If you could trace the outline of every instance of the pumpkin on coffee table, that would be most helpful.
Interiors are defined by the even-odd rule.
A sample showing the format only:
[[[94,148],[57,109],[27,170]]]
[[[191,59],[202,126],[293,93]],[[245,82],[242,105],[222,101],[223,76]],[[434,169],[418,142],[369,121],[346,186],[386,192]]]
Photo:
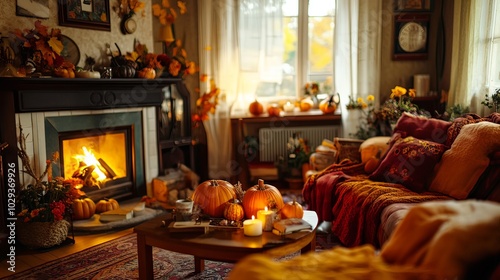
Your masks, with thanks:
[[[233,199],[233,200],[227,203],[226,204],[224,211],[224,218],[225,218],[230,221],[239,221],[243,219],[244,217],[244,211],[243,207],[237,199]]]
[[[211,217],[220,218],[224,217],[224,213],[225,207],[227,202],[231,201],[235,197],[235,193],[234,186],[230,183],[224,180],[214,180],[205,181],[198,185],[193,193],[192,198],[193,202],[200,207],[203,212]]]
[[[280,210],[280,214],[282,219],[297,218],[303,218],[304,211],[302,205],[295,200],[297,199],[293,199],[293,201],[291,201],[285,204],[283,208]]]
[[[96,205],[96,210],[95,212],[99,214],[100,213],[113,210],[119,208],[119,203],[114,199],[109,199],[105,198],[98,201]]]
[[[246,218],[251,219],[253,214],[253,216],[257,217],[257,211],[262,210],[266,207],[269,209],[273,209],[280,210],[284,205],[283,199],[281,194],[279,190],[275,187],[271,185],[263,183],[265,181],[259,178],[258,184],[251,187],[247,190],[244,195],[242,204],[244,209]]]

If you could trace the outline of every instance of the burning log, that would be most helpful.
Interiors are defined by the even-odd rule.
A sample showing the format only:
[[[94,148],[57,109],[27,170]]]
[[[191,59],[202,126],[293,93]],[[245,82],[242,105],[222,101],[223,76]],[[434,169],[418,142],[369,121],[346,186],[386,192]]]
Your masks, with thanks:
[[[92,176],[92,172],[96,169],[94,165],[86,166],[82,166],[82,163],[80,163],[80,168],[73,173],[72,177],[75,178],[81,179],[83,182],[83,186],[90,187],[94,187],[96,186],[100,188],[100,187],[97,180]]]
[[[98,160],[101,166],[104,170],[105,175],[106,173],[107,178],[114,179],[112,178],[116,177],[116,174],[112,168],[101,158],[98,159]]]

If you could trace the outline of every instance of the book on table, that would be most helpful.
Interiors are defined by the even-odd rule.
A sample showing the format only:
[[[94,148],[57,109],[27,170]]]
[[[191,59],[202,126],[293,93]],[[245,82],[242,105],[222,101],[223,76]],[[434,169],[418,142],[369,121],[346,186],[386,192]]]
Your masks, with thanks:
[[[116,209],[104,212],[103,211],[100,215],[100,219],[98,219],[102,222],[112,222],[116,221],[127,220],[133,218],[133,210],[131,209],[118,208]]]
[[[306,221],[300,218],[291,218],[287,219],[282,219],[275,222],[274,221],[273,228],[273,233],[277,234],[278,235],[283,235],[299,231],[308,229],[308,230],[312,229],[312,226]]]
[[[173,221],[169,224],[168,228],[169,232],[205,232],[209,226],[209,221],[196,221],[192,220],[190,221]]]

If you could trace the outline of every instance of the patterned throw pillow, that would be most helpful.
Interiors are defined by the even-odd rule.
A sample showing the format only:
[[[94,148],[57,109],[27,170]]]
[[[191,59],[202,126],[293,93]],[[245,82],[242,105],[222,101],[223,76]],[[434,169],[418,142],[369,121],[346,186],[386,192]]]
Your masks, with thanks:
[[[371,180],[388,182],[402,184],[407,188],[415,192],[421,192],[426,191],[432,177],[434,167],[438,163],[446,149],[445,145],[426,140],[422,140],[409,136],[411,137],[401,138],[395,141],[378,167],[370,176]]]

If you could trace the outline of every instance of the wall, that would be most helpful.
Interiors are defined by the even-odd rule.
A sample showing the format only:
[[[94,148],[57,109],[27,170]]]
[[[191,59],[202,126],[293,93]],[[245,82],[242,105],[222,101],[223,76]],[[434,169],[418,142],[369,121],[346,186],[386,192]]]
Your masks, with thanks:
[[[49,19],[40,19],[43,24],[50,28],[57,28],[61,29],[62,33],[72,39],[78,45],[80,52],[80,61],[77,65],[83,67],[86,55],[94,57],[99,65],[109,65],[109,57],[105,54],[106,49],[105,44],[107,43],[112,46],[111,50],[116,50],[115,43],[119,45],[122,52],[133,51],[134,38],[147,46],[149,50],[153,50],[152,22],[151,1],[142,0],[145,4],[144,13],[135,15],[134,18],[137,23],[137,30],[134,34],[123,35],[119,27],[120,19],[116,12],[110,9],[110,13],[111,31],[99,31],[87,29],[58,26],[58,0],[49,0],[49,8],[50,12]],[[22,30],[27,29],[32,29],[37,19],[28,17],[16,16],[16,0],[10,0],[8,1],[2,1],[0,11],[0,32],[4,36],[17,28]],[[116,0],[110,0],[110,6],[115,5],[120,1]]]
[[[381,101],[389,97],[392,88],[398,85],[409,87],[413,87],[413,75],[418,74],[430,74],[431,79],[430,84],[430,90],[439,92],[443,89],[448,90],[449,88],[451,47],[453,0],[438,0],[432,1],[433,7],[431,12],[429,44],[429,55],[427,60],[410,60],[396,61],[392,60],[392,43],[394,39],[393,19],[394,15],[393,8],[393,4],[394,0],[383,0],[382,38],[381,69],[380,91]],[[445,57],[438,53],[438,26],[441,15],[441,5],[443,5],[444,16],[445,40]],[[444,67],[442,77],[438,77],[439,70],[436,65],[441,59],[444,59]],[[440,58],[437,63],[436,58]]]

